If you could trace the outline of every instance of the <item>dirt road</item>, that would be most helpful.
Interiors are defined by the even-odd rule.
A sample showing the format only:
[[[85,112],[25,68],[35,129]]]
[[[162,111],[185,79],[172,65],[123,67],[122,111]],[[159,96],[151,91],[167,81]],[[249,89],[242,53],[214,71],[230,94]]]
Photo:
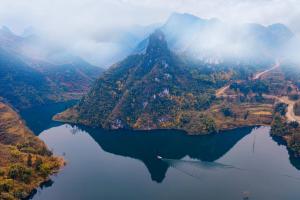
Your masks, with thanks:
[[[215,95],[216,95],[217,98],[223,96],[224,96],[225,92],[230,86],[230,84],[226,85],[223,87],[217,90]]]
[[[288,106],[286,114],[287,121],[291,122],[292,121],[296,121],[300,123],[300,116],[296,116],[294,112],[294,109],[293,109],[296,102],[296,101],[289,100],[287,96],[283,96],[285,97],[277,97],[278,100],[288,105]]]
[[[278,96],[263,94],[263,97],[267,99],[275,99],[279,101],[288,105],[287,111],[285,116],[286,116],[288,122],[295,121],[299,122],[300,124],[300,116],[296,116],[294,112],[294,109],[293,109],[296,102],[297,101],[293,101],[288,98],[288,96],[276,97]]]
[[[251,79],[256,80],[262,78],[260,77],[267,73],[271,71],[280,67],[280,64],[278,63],[276,63],[273,67],[264,71],[258,73]],[[225,91],[226,93],[226,91],[230,86],[230,84],[224,86],[223,87],[218,89],[217,91],[216,89],[216,94],[215,94],[217,98],[226,96]]]
[[[253,78],[253,80],[256,80],[262,78],[260,77],[267,73],[271,71],[280,67],[280,64],[278,63],[276,63],[273,67],[267,70],[257,73]]]

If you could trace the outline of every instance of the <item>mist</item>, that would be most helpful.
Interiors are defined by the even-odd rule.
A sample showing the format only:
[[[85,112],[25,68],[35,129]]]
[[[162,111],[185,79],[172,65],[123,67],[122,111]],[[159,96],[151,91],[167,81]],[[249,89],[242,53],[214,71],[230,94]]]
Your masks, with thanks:
[[[28,27],[33,27],[35,33],[40,36],[47,39],[50,43],[57,43],[67,48],[73,53],[78,55],[95,65],[103,67],[107,67],[117,61],[131,52],[138,43],[142,40],[153,30],[163,24],[173,12],[185,13],[189,13],[204,19],[209,19],[216,18],[223,22],[229,26],[216,26],[201,33],[202,37],[197,37],[195,43],[203,46],[194,46],[194,50],[208,54],[212,52],[218,55],[247,55],[251,49],[252,41],[242,41],[245,37],[235,38],[233,34],[238,27],[242,24],[249,23],[258,23],[267,26],[276,23],[281,23],[288,27],[295,35],[294,42],[291,42],[285,50],[285,57],[292,57],[296,61],[298,48],[295,44],[299,42],[298,37],[300,30],[300,2],[295,0],[288,0],[284,1],[276,0],[231,0],[227,1],[215,0],[167,0],[163,1],[155,0],[145,0],[141,1],[137,0],[67,0],[63,1],[57,0],[30,0],[26,1],[10,0],[2,0],[0,6],[0,24],[5,25],[12,29],[16,34],[22,34],[24,29]]]

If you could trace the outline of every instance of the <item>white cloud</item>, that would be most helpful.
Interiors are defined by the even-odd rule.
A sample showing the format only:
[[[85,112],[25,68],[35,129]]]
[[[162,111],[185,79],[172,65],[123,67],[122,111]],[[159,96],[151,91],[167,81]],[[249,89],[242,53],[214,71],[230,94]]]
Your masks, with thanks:
[[[59,35],[63,33],[70,34],[69,31],[78,31],[81,33],[88,33],[102,28],[106,29],[115,26],[134,24],[146,24],[155,22],[164,21],[173,11],[182,12],[187,12],[201,17],[208,18],[214,17],[219,18],[225,21],[252,22],[256,22],[266,24],[277,22],[281,22],[291,26],[297,23],[300,12],[300,2],[296,0],[205,0],[63,0],[1,0],[0,9],[0,20],[2,24],[12,25],[16,30],[28,25],[35,25],[41,27],[49,31],[57,31]]]
[[[85,48],[89,47],[98,51],[103,51],[98,53],[104,55],[117,51],[115,45],[99,41],[95,41],[95,35],[99,34],[106,35],[114,29],[137,24],[149,24],[165,21],[172,12],[187,12],[205,18],[218,18],[224,21],[237,23],[252,22],[262,23],[266,25],[277,22],[283,23],[290,27],[294,32],[300,32],[300,1],[296,0],[195,0],[62,0],[1,0],[0,7],[0,24],[10,26],[14,31],[21,32],[26,26],[33,26],[52,39],[57,40],[66,45],[69,45],[76,50],[80,47]],[[107,53],[103,53],[107,47],[112,47],[112,49],[107,49]],[[90,56],[85,57],[96,57],[97,54]],[[87,44],[82,44],[87,40]]]

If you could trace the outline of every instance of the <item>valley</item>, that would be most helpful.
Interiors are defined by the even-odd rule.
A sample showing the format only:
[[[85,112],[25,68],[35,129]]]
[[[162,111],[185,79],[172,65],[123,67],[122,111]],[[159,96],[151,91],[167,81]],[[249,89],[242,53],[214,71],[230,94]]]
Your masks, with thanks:
[[[105,34],[96,29],[88,33],[85,26],[72,30],[70,37],[52,38],[48,34],[49,29],[37,31],[27,31],[17,34],[5,26],[0,29],[0,200],[30,199],[36,200],[69,199],[198,199],[250,199],[296,199],[299,195],[298,187],[300,163],[300,65],[286,55],[297,38],[288,26],[280,23],[267,24],[251,23],[232,24],[215,18],[207,19],[188,14],[174,12],[162,23],[148,25],[112,28]],[[95,60],[99,63],[115,63],[110,66],[95,66],[89,62]],[[96,26],[98,22],[84,25]]]
[[[149,37],[148,47],[145,54],[130,56],[122,62],[118,63],[98,79],[92,90],[75,106],[54,116],[53,120],[109,129],[128,129],[139,130],[172,129],[182,130],[191,135],[201,135],[243,127],[261,126],[274,124],[276,113],[274,109],[280,102],[286,104],[286,113],[282,116],[282,120],[288,123],[298,123],[299,118],[294,113],[294,104],[297,100],[288,100],[293,96],[299,96],[297,88],[293,82],[287,79],[278,61],[272,67],[261,70],[254,69],[240,78],[238,67],[208,74],[212,76],[218,76],[223,87],[217,88],[217,82],[213,85],[198,79],[195,74],[201,73],[202,68],[182,68],[177,64],[188,65],[169,49],[165,36],[162,32],[157,31]],[[297,156],[299,150],[294,150]],[[298,134],[297,131],[291,135]]]

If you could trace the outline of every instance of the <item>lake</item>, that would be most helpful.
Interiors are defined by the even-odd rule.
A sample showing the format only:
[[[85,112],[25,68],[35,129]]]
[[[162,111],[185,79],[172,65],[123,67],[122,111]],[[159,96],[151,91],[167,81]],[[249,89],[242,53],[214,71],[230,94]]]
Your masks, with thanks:
[[[146,131],[108,131],[100,129],[56,123],[50,120],[55,111],[59,112],[70,105],[55,104],[48,107],[39,107],[21,112],[29,127],[34,130],[56,155],[64,156],[68,164],[56,175],[51,177],[51,181],[39,188],[32,199],[37,200],[61,200],[70,199],[74,200],[85,199],[89,200],[100,199],[128,199],[132,200],[149,199],[206,199],[215,200],[219,199],[238,200],[249,198],[258,200],[275,199],[300,199],[300,161],[291,157],[286,148],[280,140],[272,138],[269,134],[270,128],[266,127],[243,128],[205,136],[187,136],[183,132],[170,130]]]

